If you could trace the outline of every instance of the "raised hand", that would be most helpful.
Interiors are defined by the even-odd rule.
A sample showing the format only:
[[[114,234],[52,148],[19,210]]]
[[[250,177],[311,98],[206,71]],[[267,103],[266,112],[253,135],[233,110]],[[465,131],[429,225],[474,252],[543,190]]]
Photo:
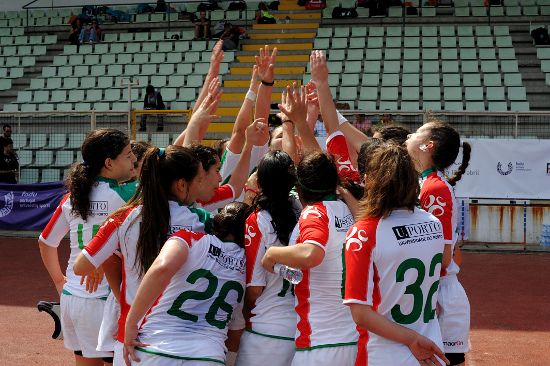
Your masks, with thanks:
[[[268,45],[266,45],[265,48],[260,48],[260,55],[255,57],[257,68],[258,77],[262,80],[266,82],[270,83],[274,81],[274,66],[277,54],[277,48],[274,48],[270,54],[270,49]]]
[[[224,52],[222,48],[223,44],[223,40],[221,40],[217,42],[212,51],[212,54],[210,60],[210,66],[209,73],[213,76],[217,76],[219,73],[220,65],[224,58]]]
[[[252,124],[248,126],[245,133],[246,137],[246,142],[247,144],[259,146],[261,141],[268,130],[267,124],[265,118],[260,118],[255,120]]]
[[[258,73],[258,69],[257,65],[254,65],[252,71],[251,79],[250,81],[250,85],[249,89],[255,93],[257,94],[259,87]]]
[[[322,51],[315,50],[311,52],[310,61],[310,66],[312,78],[315,84],[318,85],[324,83],[328,83],[328,68],[325,53]]]
[[[307,97],[305,87],[298,87],[294,82],[292,86],[287,86],[286,92],[283,92],[281,102],[278,106],[280,110],[288,119],[296,124],[305,123],[307,115]],[[285,122],[285,119],[282,120]]]

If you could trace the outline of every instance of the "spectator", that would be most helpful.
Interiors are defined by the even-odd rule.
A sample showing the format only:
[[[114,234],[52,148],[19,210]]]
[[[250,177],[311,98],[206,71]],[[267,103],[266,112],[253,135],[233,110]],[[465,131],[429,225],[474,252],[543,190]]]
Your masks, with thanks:
[[[7,124],[4,124],[3,127],[3,137],[9,139],[11,139],[12,130],[11,125]]]
[[[79,43],[81,44],[86,43],[90,43],[91,44],[97,42],[97,36],[95,30],[90,22],[86,27],[82,28],[79,39]]]
[[[199,14],[199,18],[195,21],[195,39],[200,39],[209,38],[210,34],[210,19],[206,17],[206,11],[202,10],[201,10]]]
[[[81,20],[77,18],[71,24],[71,28],[70,32],[69,39],[70,44],[75,45],[79,45],[79,39],[82,29],[82,25]]]
[[[368,117],[364,114],[360,114],[356,116],[356,120],[354,124],[355,127],[365,133],[371,128],[372,124],[372,123]]]
[[[273,24],[277,23],[276,18],[270,13],[268,8],[266,4],[264,2],[260,2],[258,6],[258,10],[256,12],[256,19],[258,24]]]
[[[102,30],[99,25],[96,19],[95,18],[92,22],[92,27],[95,32],[96,37],[96,41],[94,42],[100,42],[102,39]]]
[[[157,0],[157,3],[155,8],[155,12],[166,12],[167,10],[167,6],[165,0]]]
[[[394,124],[393,118],[391,113],[384,113],[382,117],[379,122],[379,124],[384,125],[389,125]]]
[[[221,40],[223,40],[223,44],[222,48],[224,51],[236,49],[238,47],[240,38],[241,31],[238,26],[234,26],[230,23],[226,22],[224,25],[224,30],[220,37]]]
[[[161,95],[159,91],[154,88],[150,83],[146,88],[146,94],[144,100],[144,110],[165,110],[165,105]],[[146,131],[146,125],[147,115],[143,115],[141,122],[139,131]],[[163,131],[163,117],[161,114],[158,119],[157,131]]]
[[[0,137],[0,151],[2,154],[0,158],[0,183],[7,183],[16,184],[18,180],[16,179],[19,167],[18,158],[13,148],[13,143],[11,138]]]

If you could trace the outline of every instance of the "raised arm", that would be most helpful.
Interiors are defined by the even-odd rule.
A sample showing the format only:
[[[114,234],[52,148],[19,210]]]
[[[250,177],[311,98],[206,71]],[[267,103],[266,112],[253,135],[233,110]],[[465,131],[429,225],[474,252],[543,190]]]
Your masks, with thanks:
[[[277,48],[274,48],[270,54],[270,48],[266,44],[265,48],[260,48],[260,55],[256,57],[257,72],[261,82],[257,96],[255,113],[254,118],[256,120],[262,118],[267,121],[269,116],[273,85],[275,81],[274,76],[274,66],[277,54]],[[267,140],[266,141],[260,145],[266,144]],[[269,135],[267,135],[267,139],[269,139]]]
[[[189,122],[183,138],[182,146],[189,146],[195,143],[200,143],[209,126],[210,122],[215,119],[220,118],[215,114],[220,99],[221,99],[222,92],[218,78],[214,78],[211,82],[209,88],[209,94],[203,101],[193,114]]]
[[[193,114],[197,110],[198,106],[200,106],[206,97],[209,93],[209,85],[213,79],[219,76],[219,72],[221,63],[224,57],[224,53],[222,47],[224,42],[220,40],[216,44],[213,49],[210,61],[210,66],[206,77],[204,81],[203,86],[193,108]]]
[[[311,73],[314,82],[317,87],[317,92],[321,116],[322,116],[328,135],[332,134],[339,129],[338,117],[337,114],[336,109],[328,82],[328,68],[325,55],[323,51],[312,51],[310,58]]]

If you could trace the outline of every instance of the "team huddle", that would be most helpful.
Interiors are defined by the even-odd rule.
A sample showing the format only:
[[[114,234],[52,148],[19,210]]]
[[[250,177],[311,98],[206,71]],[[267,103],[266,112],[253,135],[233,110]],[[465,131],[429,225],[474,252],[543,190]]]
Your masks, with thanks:
[[[457,244],[458,216],[453,187],[468,167],[471,148],[450,125],[435,119],[411,133],[401,126],[384,126],[369,138],[337,112],[328,82],[328,69],[324,52],[313,51],[310,58],[311,82],[304,86],[289,85],[280,97],[280,126],[268,126],[277,49],[261,48],[252,72],[250,87],[243,101],[230,140],[221,141],[217,149],[200,145],[222,97],[219,69],[224,55],[219,42],[213,50],[210,68],[187,127],[169,147],[157,147],[145,142],[131,142],[123,132],[113,129],[94,129],[81,145],[83,161],[73,165],[67,179],[67,192],[38,240],[42,259],[60,295],[61,321],[65,347],[74,352],[76,365],[259,365],[268,362],[273,366],[332,365],[462,365],[468,348],[470,309],[465,291],[457,278],[461,257]],[[68,232],[72,252],[64,275],[59,262],[57,247]],[[281,265],[301,270],[302,278],[294,285],[275,271]],[[313,133],[316,123],[323,123],[328,135],[325,146],[320,146]],[[456,159],[462,147],[462,163],[452,177],[444,174]]]

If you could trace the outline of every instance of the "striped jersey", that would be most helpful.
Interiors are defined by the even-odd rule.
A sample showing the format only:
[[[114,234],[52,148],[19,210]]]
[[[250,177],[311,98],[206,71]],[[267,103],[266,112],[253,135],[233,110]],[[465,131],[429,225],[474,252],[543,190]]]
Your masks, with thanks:
[[[93,265],[98,267],[119,249],[122,260],[122,281],[120,298],[121,312],[119,323],[118,341],[124,342],[124,327],[125,321],[141,280],[138,270],[135,265],[137,254],[137,245],[141,220],[141,212],[142,206],[136,206],[109,218],[100,229],[92,241],[86,246],[82,252]],[[169,201],[170,215],[170,235],[182,229],[186,229],[198,232],[204,232],[206,227],[210,226],[211,216],[204,210],[195,208],[191,209],[174,201]]]
[[[264,288],[261,294],[256,300],[249,323],[247,325],[248,330],[261,335],[277,338],[282,338],[293,341],[296,330],[296,314],[293,308],[295,303],[293,286],[278,275],[267,271],[263,268],[261,261],[267,249],[273,246],[284,246],[278,238],[272,223],[272,218],[268,211],[261,210],[251,214],[246,220],[245,235],[246,273],[246,286],[259,286]]]
[[[345,235],[354,222],[353,216],[344,202],[338,200],[326,201],[307,206],[303,209],[299,219],[299,234],[296,245],[311,244],[320,247],[325,253],[324,258],[320,265],[313,268],[303,270],[303,280],[295,286],[296,310],[298,317],[297,329],[295,339],[297,351],[301,351],[325,347],[332,347],[356,345],[358,334],[349,309],[342,303],[344,292],[344,253]]]
[[[361,181],[358,170],[354,167],[351,161],[346,139],[343,133],[339,130],[329,135],[326,141],[327,152],[333,156],[334,156],[339,176],[342,181],[348,181],[358,183]]]
[[[442,343],[439,325],[435,312],[444,243],[442,225],[434,216],[420,209],[412,210],[395,210],[386,218],[369,218],[357,222],[347,233],[345,257],[346,267],[345,304],[362,304],[371,306],[374,310],[389,320],[411,329],[429,338],[442,348]],[[384,338],[374,333],[362,331],[360,339],[356,365],[419,365],[407,346]]]
[[[452,245],[453,252],[458,239],[458,211],[453,187],[447,181],[443,173],[432,168],[427,170],[422,173],[420,200],[420,204],[421,208],[437,217],[440,221],[443,227],[443,232],[445,244]],[[442,272],[442,276],[453,274],[457,274],[460,270],[458,265],[452,259],[447,268]]]
[[[138,335],[140,341],[150,345],[139,349],[145,352],[185,360],[197,360],[224,363],[226,349],[224,344],[227,334],[227,326],[231,319],[233,311],[242,311],[242,303],[244,298],[245,268],[245,256],[243,248],[232,242],[224,242],[212,235],[181,230],[169,239],[180,240],[182,247],[188,247],[188,257],[183,266],[177,271],[144,319]]]
[[[94,293],[86,292],[86,284],[80,285],[81,277],[74,274],[73,268],[74,262],[85,246],[92,239],[108,216],[126,203],[135,192],[135,184],[119,185],[116,181],[98,176],[96,184],[92,187],[89,197],[90,202],[87,220],[83,220],[78,214],[72,212],[73,207],[70,201],[70,194],[65,195],[56,209],[52,217],[40,235],[39,240],[51,247],[58,247],[61,241],[68,232],[70,236],[70,255],[66,272],[67,281],[63,288],[63,293],[86,298],[105,298],[109,293],[109,287],[105,278]]]

